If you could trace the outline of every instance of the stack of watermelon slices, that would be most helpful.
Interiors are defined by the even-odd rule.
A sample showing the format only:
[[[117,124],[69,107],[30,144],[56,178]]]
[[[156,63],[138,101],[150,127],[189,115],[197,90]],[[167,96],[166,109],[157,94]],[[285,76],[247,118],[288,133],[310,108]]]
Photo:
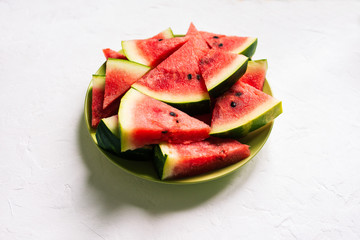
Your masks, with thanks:
[[[104,149],[129,160],[143,160],[152,159],[160,179],[164,180],[187,177],[205,173],[239,162],[250,155],[250,146],[241,143],[237,140],[249,133],[264,126],[274,120],[282,111],[281,102],[262,91],[265,80],[267,68],[267,60],[250,60],[256,49],[257,38],[229,36],[198,31],[192,23],[185,36],[175,37],[169,28],[149,39],[122,41],[122,50],[118,52],[110,49],[103,49],[107,61],[105,75],[94,75],[92,81],[92,116],[91,125],[96,131],[97,144]],[[206,121],[203,116],[209,116]]]

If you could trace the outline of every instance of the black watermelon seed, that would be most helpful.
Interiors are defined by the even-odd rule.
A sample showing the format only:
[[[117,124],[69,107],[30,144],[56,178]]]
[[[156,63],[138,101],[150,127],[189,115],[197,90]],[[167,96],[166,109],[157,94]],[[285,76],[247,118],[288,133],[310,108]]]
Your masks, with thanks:
[[[223,45],[223,43],[221,43],[217,46],[222,47]]]
[[[213,36],[214,39],[218,39],[220,37],[216,36]]]
[[[166,130],[161,132],[163,133],[164,134],[165,134],[169,131]]]
[[[176,123],[179,123],[179,120],[176,120]]]
[[[177,116],[177,114],[173,112],[168,113],[172,116],[175,116],[173,117]]]
[[[190,81],[192,78],[192,74],[188,74],[187,76]]]
[[[242,92],[236,92],[235,96],[236,95],[237,96],[241,96],[242,94]]]
[[[164,39],[160,39],[157,41],[162,41]]]
[[[201,77],[198,73],[196,76],[197,80],[200,80],[201,78]]]
[[[232,101],[230,105],[230,106],[234,108],[234,106],[235,108],[237,104],[236,103],[236,102]]]

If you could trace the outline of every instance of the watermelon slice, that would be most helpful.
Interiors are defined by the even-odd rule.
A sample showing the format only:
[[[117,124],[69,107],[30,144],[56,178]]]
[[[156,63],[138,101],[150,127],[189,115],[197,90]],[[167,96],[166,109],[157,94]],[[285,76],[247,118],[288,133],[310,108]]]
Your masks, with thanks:
[[[240,81],[249,84],[249,85],[254,87],[259,90],[263,91],[263,86],[266,78],[266,74],[268,65],[266,59],[261,59],[263,60],[249,61],[248,64],[247,69],[245,73],[239,80]]]
[[[248,58],[243,55],[212,49],[201,59],[199,64],[200,68],[201,74],[204,80],[208,91],[211,97],[215,98],[219,96],[229,89],[246,71],[247,67]]]
[[[251,37],[228,36],[224,35],[211,33],[203,31],[200,31],[201,34],[211,48],[219,49],[221,50],[239,54],[242,54],[248,57],[252,57],[255,52],[257,44],[257,38]]]
[[[183,112],[164,103],[147,96],[139,92],[134,89],[130,89],[123,97],[121,101],[118,114],[119,118],[121,145],[121,151],[132,150],[150,144],[157,144],[163,142],[182,143],[186,143],[203,140],[209,136],[210,128],[208,125],[196,119],[189,116]]]
[[[166,58],[180,47],[189,39],[185,37],[176,37],[178,38],[160,39],[153,39],[155,38],[140,40],[134,40],[122,41],[122,46],[125,54],[128,59],[132,61],[140,63],[147,66],[154,67]]]
[[[203,52],[199,47],[198,43],[201,42],[198,38],[191,37],[185,44],[176,51],[134,84],[133,83],[132,87],[145,94],[159,100],[167,103],[188,113],[197,112],[208,112],[210,109],[210,98],[204,82],[200,74],[200,71],[198,63]]]
[[[119,105],[119,100],[112,103],[104,109],[103,110],[103,105],[105,86],[105,76],[95,75],[93,75],[92,80],[92,86],[93,84],[92,91],[92,122],[91,124],[93,128],[96,128],[102,118],[111,116],[117,113],[117,112]]]
[[[171,28],[170,27],[166,29],[156,35],[151,38],[155,39],[165,39],[174,38],[174,35]]]
[[[208,53],[209,49],[209,48],[206,42],[200,33],[196,28],[193,23],[191,23],[186,34],[186,36],[191,37],[191,39],[194,51],[196,56],[199,60]]]
[[[203,141],[186,144],[175,144],[163,143],[155,147],[155,165],[159,175],[162,180],[180,178],[192,176],[204,173],[231,165],[244,159],[250,155],[249,146],[232,139],[210,138]]]
[[[106,77],[105,92],[104,99],[103,108],[105,108],[111,104],[112,102],[116,100],[128,90],[134,82],[135,82],[147,72],[150,68],[147,66],[132,62],[127,60],[119,59],[109,59],[106,63]]]
[[[103,149],[113,153],[120,157],[122,157],[131,160],[148,160],[152,159],[153,155],[153,146],[145,146],[142,148],[121,152],[120,138],[120,134],[118,120],[118,114],[110,117],[102,119],[99,124],[96,131],[96,137],[98,145]]]
[[[124,54],[123,50],[117,51],[110,49],[111,48],[107,48],[102,50],[104,51],[103,52],[106,59],[112,58],[115,59],[127,59],[125,55]]]
[[[217,99],[213,111],[211,126],[211,131],[210,135],[222,137],[231,137],[236,138],[244,136],[250,132],[255,130],[267,124],[281,114],[282,110],[281,102],[269,95],[245,83],[239,81],[234,84],[232,88],[223,95]]]

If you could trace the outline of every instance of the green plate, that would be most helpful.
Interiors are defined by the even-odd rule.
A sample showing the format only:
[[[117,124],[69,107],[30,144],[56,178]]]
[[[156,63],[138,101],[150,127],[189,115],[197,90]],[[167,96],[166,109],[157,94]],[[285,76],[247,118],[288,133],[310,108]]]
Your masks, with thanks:
[[[251,154],[249,157],[239,162],[224,168],[204,174],[187,178],[175,180],[160,180],[151,161],[133,161],[121,158],[111,153],[104,150],[97,145],[97,141],[95,135],[96,131],[97,130],[91,127],[91,113],[92,91],[92,82],[90,82],[86,93],[84,109],[86,124],[91,137],[100,151],[112,162],[124,170],[134,175],[147,180],[163,183],[174,184],[191,184],[204,182],[217,179],[218,178],[226,175],[240,168],[254,157],[261,149],[267,140],[271,132],[274,123],[272,122],[240,139],[239,141],[250,146]],[[263,90],[266,94],[272,95],[271,89],[267,81],[265,81]],[[105,75],[105,62],[98,70],[95,74],[99,75]]]

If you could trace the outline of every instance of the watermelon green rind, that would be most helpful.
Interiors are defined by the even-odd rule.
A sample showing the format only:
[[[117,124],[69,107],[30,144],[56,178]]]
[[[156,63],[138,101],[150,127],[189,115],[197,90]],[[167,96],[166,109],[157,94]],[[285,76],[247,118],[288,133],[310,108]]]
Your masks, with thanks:
[[[151,160],[153,155],[153,146],[145,146],[145,147],[129,151],[123,152],[120,151],[121,147],[120,140],[120,136],[117,118],[112,117],[106,118],[101,120],[96,130],[96,134],[95,134],[98,145],[103,149],[117,155],[117,156],[125,158],[131,160],[135,160],[142,161]],[[114,121],[115,118],[115,123]]]
[[[174,102],[164,102],[188,114],[192,116],[198,114],[203,114],[210,113],[211,109],[211,104],[210,99],[205,99],[205,100],[194,102],[172,103]]]
[[[257,46],[257,42],[258,42],[257,38],[249,38],[247,47],[245,49],[239,50],[238,50],[239,52],[238,53],[246,56],[250,58],[253,56],[256,50]]]
[[[245,74],[247,68],[248,58],[245,58],[240,66],[235,69],[233,68],[229,71],[226,69],[224,69],[228,71],[221,75],[223,75],[227,76],[222,78],[220,77],[212,87],[208,88],[209,94],[211,97],[215,98],[219,96],[228,90],[233,84],[239,80],[239,78]]]
[[[154,163],[156,170],[157,174],[158,172],[159,179],[163,179],[163,173],[164,167],[168,157],[165,153],[164,155],[159,145],[156,145],[154,148]]]
[[[224,124],[216,129],[213,128],[210,133],[210,135],[218,137],[223,137],[239,138],[244,136],[251,132],[264,126],[271,122],[278,116],[282,113],[282,102],[275,99],[271,99],[273,100],[267,102],[262,105],[258,106],[252,113],[248,115],[246,119],[239,119],[238,121],[227,124]]]
[[[120,141],[119,137],[115,136],[107,126],[103,119],[101,120],[96,130],[96,135],[97,142],[100,147],[113,153],[118,154],[120,153],[119,148],[120,150]]]

